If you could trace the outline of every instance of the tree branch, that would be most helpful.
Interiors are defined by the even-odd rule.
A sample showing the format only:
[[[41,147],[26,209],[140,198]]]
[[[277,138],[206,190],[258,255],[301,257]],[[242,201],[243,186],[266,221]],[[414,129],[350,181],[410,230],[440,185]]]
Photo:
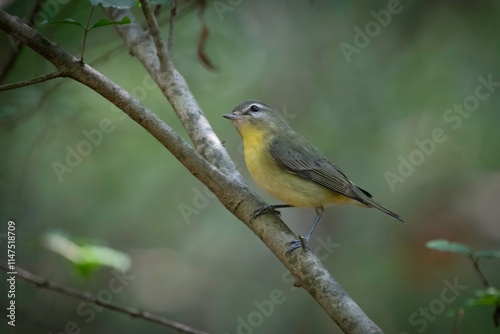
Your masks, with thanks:
[[[169,25],[168,44],[168,52],[169,56],[172,61],[172,65],[173,63],[173,46],[174,26],[174,20],[177,14],[177,4],[176,0],[171,0],[170,3],[171,5],[169,21]]]
[[[197,151],[193,150],[188,144],[155,114],[149,110],[122,88],[88,65],[79,63],[78,59],[67,53],[57,45],[38,34],[20,20],[0,10],[0,28],[13,35],[52,63],[60,70],[65,72],[68,76],[94,90],[122,110],[152,135],[174,155],[186,168],[215,194],[223,205],[250,228],[280,260],[296,279],[298,284],[310,293],[313,297],[345,333],[362,334],[370,334],[382,332],[378,328],[330,275],[315,255],[311,252],[296,251],[289,257],[285,256],[287,248],[286,243],[296,238],[284,223],[274,215],[265,215],[251,221],[251,213],[265,204],[245,184],[199,108],[184,79],[175,69],[163,82],[164,77],[154,72],[159,70],[157,58],[150,55],[154,53],[154,46],[150,37],[144,33],[129,11],[125,11],[133,20],[132,24],[124,26],[119,31],[132,53],[135,54],[155,79],[159,79],[167,96],[179,115],[195,144]],[[115,19],[124,13],[109,9],[110,16]],[[216,156],[220,156],[220,162],[216,161]],[[198,130],[191,127],[201,126]]]
[[[199,330],[175,321],[131,307],[118,305],[107,301],[102,301],[98,298],[89,292],[82,292],[76,289],[59,284],[48,280],[40,276],[38,276],[22,268],[15,266],[16,277],[20,277],[25,280],[35,285],[40,288],[45,289],[88,302],[90,302],[108,309],[123,313],[135,318],[141,318],[148,321],[159,324],[163,326],[177,330],[182,333],[201,334],[209,334]],[[0,268],[7,272],[11,272],[7,264],[4,260],[0,260]]]
[[[59,71],[55,71],[50,73],[42,75],[38,77],[15,83],[10,84],[0,85],[0,91],[4,91],[23,87],[46,81],[56,78],[63,77],[63,74]]]
[[[108,8],[108,16],[113,20],[121,20],[125,15],[132,19],[132,24],[115,27],[133,55],[137,57],[155,81],[174,109],[196,149],[202,156],[225,174],[244,182],[224,147],[212,128],[191,92],[184,78],[173,65],[168,67],[166,72],[162,71],[158,59],[155,55],[155,45],[153,40],[141,27],[130,10],[120,10]],[[173,18],[175,10],[172,10],[170,21],[170,33],[173,29]],[[168,44],[173,44],[170,36]]]
[[[171,59],[168,55],[166,47],[160,32],[160,30],[155,16],[148,1],[146,0],[140,0],[142,10],[148,24],[149,30],[153,39],[156,48],[157,54],[159,60],[160,68],[161,72],[167,72]]]

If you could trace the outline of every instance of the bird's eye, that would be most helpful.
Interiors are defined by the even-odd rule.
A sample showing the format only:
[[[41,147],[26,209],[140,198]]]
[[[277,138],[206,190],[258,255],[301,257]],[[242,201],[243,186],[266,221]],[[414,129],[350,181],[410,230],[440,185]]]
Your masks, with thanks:
[[[250,106],[250,110],[253,112],[257,112],[261,109],[256,105],[255,104]]]

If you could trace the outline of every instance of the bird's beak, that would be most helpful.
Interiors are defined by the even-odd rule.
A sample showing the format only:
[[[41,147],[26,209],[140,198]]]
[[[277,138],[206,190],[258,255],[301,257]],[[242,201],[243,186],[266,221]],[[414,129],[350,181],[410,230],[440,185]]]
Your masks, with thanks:
[[[236,120],[241,119],[241,115],[239,114],[232,113],[230,114],[224,114],[223,117],[230,120]]]

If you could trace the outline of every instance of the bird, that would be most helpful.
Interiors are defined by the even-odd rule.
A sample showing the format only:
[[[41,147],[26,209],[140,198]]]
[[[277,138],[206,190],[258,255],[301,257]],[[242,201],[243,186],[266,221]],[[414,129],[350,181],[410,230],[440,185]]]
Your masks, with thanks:
[[[246,100],[235,107],[230,114],[224,114],[223,117],[232,121],[243,141],[245,162],[252,177],[260,188],[286,204],[281,204],[262,206],[251,213],[251,220],[268,213],[281,214],[277,209],[293,207],[302,208],[314,208],[316,215],[313,221],[311,229],[305,237],[299,235],[299,240],[294,240],[288,243],[288,248],[286,255],[301,247],[305,250],[309,249],[309,245],[312,234],[323,214],[326,206],[337,204],[353,204],[365,207],[374,208],[404,223],[400,216],[375,201],[370,193],[353,183],[342,170],[328,159],[324,154],[301,135],[290,127],[278,111],[269,105],[256,100]]]

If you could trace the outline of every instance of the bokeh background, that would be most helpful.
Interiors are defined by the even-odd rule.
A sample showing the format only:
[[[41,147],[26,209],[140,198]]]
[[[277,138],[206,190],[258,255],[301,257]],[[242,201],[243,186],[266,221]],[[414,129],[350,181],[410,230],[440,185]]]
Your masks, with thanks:
[[[352,207],[328,208],[311,242],[314,249],[320,247],[323,263],[363,309],[387,333],[452,333],[454,319],[449,316],[483,286],[466,257],[426,249],[425,242],[437,238],[464,243],[476,249],[500,249],[500,133],[500,85],[491,86],[490,94],[464,116],[447,111],[456,104],[470,103],[482,78],[500,82],[500,3],[496,1],[402,1],[384,28],[377,24],[373,15],[397,2],[303,1],[244,1],[207,1],[204,16],[210,32],[205,51],[218,70],[208,70],[196,56],[202,22],[195,2],[181,2],[175,33],[175,61],[207,117],[252,188],[257,189],[244,166],[240,138],[231,123],[221,117],[244,99],[256,98],[278,108],[292,125],[344,170],[358,184],[407,221],[405,225],[377,211]],[[0,94],[1,259],[6,259],[7,220],[16,221],[16,264],[55,282],[95,293],[105,290],[116,275],[110,267],[95,268],[88,276],[81,276],[74,263],[44,246],[43,238],[48,232],[63,235],[80,245],[94,244],[109,247],[130,256],[131,263],[123,289],[112,295],[112,301],[149,311],[213,333],[341,333],[339,329],[305,291],[293,288],[285,269],[255,235],[225,209],[172,155],[144,130],[94,92],[72,81],[61,79]],[[111,311],[92,308],[77,300],[42,290],[18,279],[16,292],[17,320],[15,329],[0,321],[1,332],[36,333],[66,332],[68,322],[74,322],[81,333],[169,333],[174,331]],[[169,103],[154,86],[139,62],[129,54],[112,27],[89,32],[85,59],[97,69],[128,90],[188,140]],[[53,162],[65,164],[67,154],[86,138],[83,131],[95,131],[106,118],[113,128],[75,168],[57,177]],[[3,83],[26,79],[52,71],[52,65],[26,47]],[[459,333],[499,333],[493,328],[492,307],[467,308]],[[77,56],[81,51],[82,31],[73,26],[47,25],[38,30]],[[58,10],[43,7],[49,19],[71,18],[85,22],[89,11],[88,1],[54,1]],[[282,218],[297,235],[307,233],[314,215],[313,209],[283,210]],[[427,141],[435,130],[441,128],[446,140],[436,144],[431,154],[419,154],[416,141]],[[479,265],[493,286],[500,286],[499,260],[486,260]],[[419,164],[391,185],[387,180],[388,172],[398,175],[401,161],[411,159]],[[10,13],[25,17],[33,1],[16,1],[6,9]],[[0,64],[4,64],[13,48],[11,40],[1,31]],[[159,18],[166,36],[168,13],[166,7]],[[2,279],[1,315],[6,308],[5,283]],[[347,44],[358,49],[347,57],[341,48]],[[278,294],[280,302],[270,307],[265,301]],[[371,30],[368,40],[358,36],[368,25]],[[105,15],[101,9],[95,11],[93,21]],[[450,284],[459,284],[460,288],[443,292]],[[269,203],[277,202],[258,190]],[[133,11],[142,18],[139,8]]]

